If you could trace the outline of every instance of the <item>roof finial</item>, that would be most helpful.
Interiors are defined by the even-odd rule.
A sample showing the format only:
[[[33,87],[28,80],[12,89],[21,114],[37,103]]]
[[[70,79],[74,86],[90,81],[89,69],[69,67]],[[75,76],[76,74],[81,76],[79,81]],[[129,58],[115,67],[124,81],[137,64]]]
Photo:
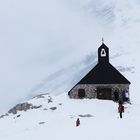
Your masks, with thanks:
[[[104,38],[102,38],[102,44],[104,44]]]

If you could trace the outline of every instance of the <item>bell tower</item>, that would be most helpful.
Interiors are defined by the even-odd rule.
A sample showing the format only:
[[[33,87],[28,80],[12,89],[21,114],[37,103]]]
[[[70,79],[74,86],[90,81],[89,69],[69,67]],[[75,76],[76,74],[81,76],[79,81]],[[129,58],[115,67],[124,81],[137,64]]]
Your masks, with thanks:
[[[104,43],[103,41],[102,44],[98,49],[98,63],[109,63],[109,49]]]

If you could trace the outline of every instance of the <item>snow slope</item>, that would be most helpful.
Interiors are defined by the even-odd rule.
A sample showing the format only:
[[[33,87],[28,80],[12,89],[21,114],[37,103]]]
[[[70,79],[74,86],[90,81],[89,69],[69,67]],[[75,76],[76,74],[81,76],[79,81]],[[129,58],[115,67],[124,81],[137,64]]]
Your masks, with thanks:
[[[112,64],[116,67],[122,67],[124,68],[135,67],[136,76],[131,76],[125,75],[135,84],[133,90],[136,95],[139,91],[138,78],[140,70],[139,65],[139,48],[140,40],[139,42],[140,30],[140,4],[139,0],[129,0],[125,1],[119,0],[73,0],[56,0],[52,1],[46,0],[37,1],[33,0],[26,0],[22,1],[16,0],[5,0],[0,2],[0,20],[1,18],[0,27],[0,67],[1,65],[0,74],[1,79],[0,82],[0,94],[3,98],[0,98],[1,105],[0,112],[7,110],[10,107],[22,100],[26,99],[39,93],[46,93],[46,91],[52,94],[60,94],[68,90],[95,65],[97,61],[95,60],[96,52],[101,43],[101,38],[104,37],[105,43],[110,49],[110,55]]]
[[[139,110],[140,104],[131,105],[129,104],[125,104],[125,112],[122,119],[119,118],[119,114],[117,112],[117,104],[112,101],[107,101],[92,99],[86,99],[80,100],[68,99],[67,94],[63,94],[58,96],[51,96],[52,102],[47,103],[51,95],[44,95],[44,98],[34,98],[28,101],[28,103],[32,103],[34,105],[42,105],[42,107],[37,109],[32,109],[25,112],[21,111],[14,115],[10,114],[10,115],[0,119],[0,140],[25,140],[23,139],[30,140],[39,140],[37,139],[46,140],[46,139],[53,140],[72,140],[70,139],[76,140],[78,139],[83,140],[87,139],[88,140],[118,140],[125,140],[123,139],[132,140],[139,140],[140,136],[139,130],[140,128],[140,122],[139,118],[140,112]],[[81,121],[81,125],[78,127],[75,126],[75,120],[79,117]],[[53,107],[57,107],[55,110],[49,109]],[[84,115],[80,117],[79,115]]]

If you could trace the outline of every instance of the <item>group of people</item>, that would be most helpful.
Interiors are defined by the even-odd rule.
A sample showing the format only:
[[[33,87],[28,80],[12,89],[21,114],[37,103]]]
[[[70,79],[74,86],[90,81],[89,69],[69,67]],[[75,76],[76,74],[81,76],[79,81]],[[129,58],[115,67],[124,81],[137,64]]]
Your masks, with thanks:
[[[119,101],[118,104],[118,111],[120,118],[122,118],[122,114],[124,111],[124,106],[122,101]],[[77,118],[76,122],[76,126],[77,128],[80,124],[80,120],[81,119]]]

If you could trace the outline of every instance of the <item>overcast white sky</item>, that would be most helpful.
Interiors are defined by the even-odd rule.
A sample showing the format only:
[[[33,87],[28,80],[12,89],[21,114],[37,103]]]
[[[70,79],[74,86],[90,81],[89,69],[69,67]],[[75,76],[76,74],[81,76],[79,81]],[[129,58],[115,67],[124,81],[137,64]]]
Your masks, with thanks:
[[[135,31],[140,32],[139,26],[140,22],[140,4],[138,0],[131,1],[129,0],[124,2],[120,0],[110,0],[106,1],[100,0],[70,0],[72,1],[64,0],[5,0],[0,2],[0,98],[1,105],[0,112],[4,111],[14,104],[27,97],[39,84],[46,81],[47,77],[55,73],[60,70],[68,68],[73,65],[75,65],[81,61],[88,55],[95,52],[101,43],[101,38],[104,37],[107,45],[114,49],[114,54],[118,52],[119,50],[124,51],[122,44],[123,40],[125,45],[132,44],[135,42],[128,40],[135,35]],[[140,43],[138,37],[134,39],[137,44]],[[129,39],[126,41],[126,34]]]

